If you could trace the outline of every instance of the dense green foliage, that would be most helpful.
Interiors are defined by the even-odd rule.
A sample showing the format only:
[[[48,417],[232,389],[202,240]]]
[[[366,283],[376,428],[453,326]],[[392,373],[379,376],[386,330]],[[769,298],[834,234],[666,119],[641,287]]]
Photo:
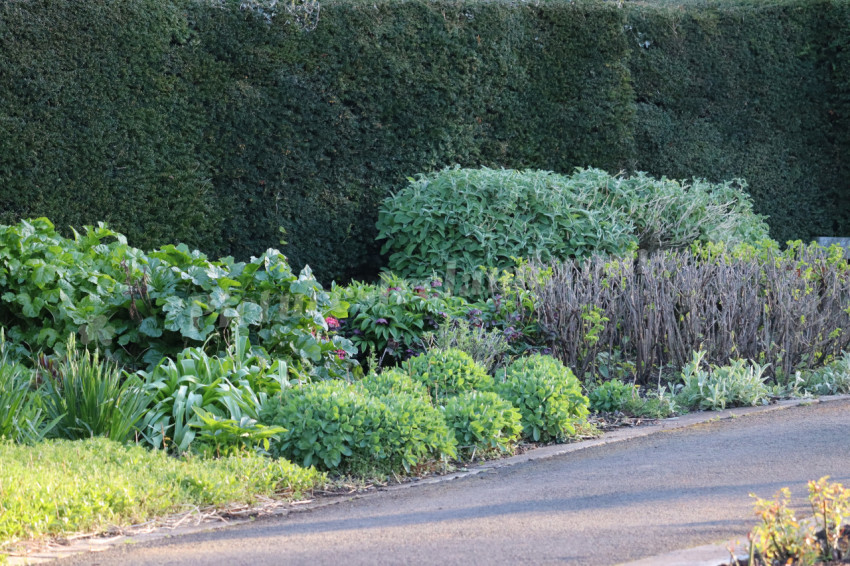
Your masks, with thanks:
[[[627,384],[617,379],[604,382],[591,389],[587,394],[590,410],[600,413],[611,413],[622,411],[630,400],[637,396],[637,392],[638,386],[631,384]]]
[[[52,0],[0,3],[0,49],[4,81],[0,81],[0,222],[49,215],[59,226],[91,224],[104,219],[146,248],[177,240],[217,256],[228,254],[243,259],[277,243],[282,225],[290,245],[284,250],[296,266],[308,263],[326,279],[376,270],[375,215],[378,201],[413,172],[433,170],[452,163],[525,166],[561,170],[583,163],[616,169],[627,157],[631,109],[621,12],[613,6],[555,3],[519,9],[509,3],[323,1],[318,28],[307,32],[279,4],[274,18],[241,9],[237,0],[131,0],[123,3]]]
[[[385,368],[379,373],[371,373],[367,376],[358,382],[359,386],[371,395],[380,397],[389,396],[399,393],[405,394],[425,399],[430,398],[427,390],[422,383],[413,379],[404,370],[397,368]]]
[[[332,297],[338,304],[348,304],[348,320],[338,321],[341,326],[340,332],[351,340],[361,353],[361,357],[372,356],[376,358],[379,366],[391,365],[422,351],[422,335],[434,329],[447,320],[466,312],[467,302],[461,298],[452,296],[442,290],[442,282],[438,279],[419,284],[412,284],[408,281],[390,274],[383,274],[381,284],[367,284],[354,281],[345,286],[333,285],[331,292]]]
[[[221,347],[233,331],[252,336],[265,350],[289,361],[289,370],[296,375],[314,374],[320,377],[345,374],[349,366],[345,358],[356,351],[345,338],[328,336],[327,315],[345,316],[346,305],[335,303],[306,268],[297,276],[280,253],[271,249],[246,263],[227,258],[215,262],[183,246],[167,245],[148,254],[128,245],[125,237],[101,224],[69,239],[60,236],[46,218],[0,227],[0,322],[6,329],[10,341],[19,347],[26,345],[33,351],[61,349],[68,334],[79,333],[82,343],[98,347],[112,357],[130,364],[157,363],[163,355],[174,355],[189,346]]]
[[[636,110],[632,129],[635,145],[635,168],[674,178],[697,176],[716,181],[733,178],[746,178],[758,212],[769,216],[772,236],[780,242],[823,235],[844,235],[850,231],[850,198],[847,121],[850,117],[850,74],[847,63],[849,3],[845,0],[781,0],[769,1],[722,1],[625,3],[625,32],[630,50],[628,61]]]
[[[240,10],[238,0],[130,0],[126,1],[20,0],[0,5],[0,223],[47,215],[63,228],[107,221],[143,249],[178,240],[212,255],[245,259],[277,244],[281,225],[290,244],[283,250],[298,268],[308,262],[324,280],[375,273],[380,263],[373,225],[378,203],[409,176],[453,165],[545,169],[567,174],[576,166],[646,171],[675,178],[748,179],[758,212],[767,214],[777,240],[846,233],[850,224],[848,189],[850,85],[847,0],[697,3],[681,6],[669,3],[551,2],[536,4],[469,0],[426,2],[323,0],[318,26],[310,32],[280,4],[266,11]]]
[[[554,358],[537,354],[516,361],[507,368],[504,381],[498,385],[497,390],[502,397],[510,401],[521,412],[524,436],[530,440],[543,442],[564,440],[575,433],[575,426],[588,416],[588,399],[582,394],[580,384],[570,369]]]
[[[284,460],[272,460],[249,454],[216,460],[184,459],[173,458],[160,451],[150,451],[137,446],[127,447],[103,438],[81,441],[45,441],[34,447],[0,443],[0,545],[19,539],[93,531],[111,526],[136,524],[167,513],[183,511],[186,505],[202,507],[232,503],[250,503],[260,496],[296,498],[324,482],[324,477],[313,469],[302,469]]]
[[[522,432],[521,416],[519,411],[508,402],[492,392],[470,391],[447,399],[443,408],[446,421],[454,432],[460,456],[467,458],[492,452],[510,452],[514,443],[518,440]]]
[[[262,416],[262,421],[283,427],[286,431],[271,446],[271,454],[287,457],[306,466],[315,465],[324,469],[347,471],[354,469],[386,472],[404,469],[409,471],[412,466],[455,454],[454,438],[440,413],[424,398],[404,393],[395,393],[378,397],[343,381],[334,380],[300,385],[286,391],[265,405]]]
[[[548,172],[456,168],[421,176],[383,203],[378,220],[379,237],[387,240],[383,252],[391,252],[388,268],[405,277],[420,279],[436,274],[459,293],[477,295],[487,288],[487,268],[507,269],[520,257],[544,264],[595,255],[622,255],[633,249],[652,251],[687,247],[695,242],[755,243],[769,236],[763,220],[752,212],[752,204],[747,194],[733,183],[713,184],[698,180],[688,184],[638,173],[630,177],[612,175],[597,169],[580,169],[568,176]]]
[[[86,350],[77,350],[73,335],[69,340],[67,351],[60,363],[39,369],[44,381],[42,397],[47,418],[57,423],[50,432],[51,436],[72,440],[103,436],[118,442],[124,442],[132,435],[137,424],[147,411],[149,398],[136,377],[124,378],[121,371],[115,363],[101,359],[98,351],[93,354]]]
[[[425,385],[434,400],[438,400],[444,397],[474,390],[488,390],[493,384],[493,379],[482,366],[477,363],[466,353],[457,349],[440,350],[434,349],[408,360],[403,366],[413,379]]]

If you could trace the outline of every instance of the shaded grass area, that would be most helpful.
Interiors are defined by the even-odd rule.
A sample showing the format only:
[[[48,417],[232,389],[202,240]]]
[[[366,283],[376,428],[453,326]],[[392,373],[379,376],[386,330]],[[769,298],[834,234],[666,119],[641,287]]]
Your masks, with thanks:
[[[306,470],[285,460],[275,460],[253,455],[234,456],[215,460],[192,458],[179,459],[136,446],[126,446],[101,438],[82,441],[46,441],[32,447],[0,442],[0,548],[18,540],[100,530],[111,525],[127,525],[180,510],[185,505],[205,506],[254,501],[255,497],[274,495],[280,498],[297,498],[325,481],[325,476],[311,468]]]

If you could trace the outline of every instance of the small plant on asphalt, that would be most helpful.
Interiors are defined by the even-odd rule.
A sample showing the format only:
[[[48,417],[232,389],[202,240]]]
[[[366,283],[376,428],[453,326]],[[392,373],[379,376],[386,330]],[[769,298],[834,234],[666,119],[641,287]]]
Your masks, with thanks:
[[[489,453],[510,453],[514,444],[519,438],[522,432],[521,415],[510,403],[492,392],[473,391],[449,398],[444,404],[444,415],[449,427],[453,429],[458,446],[459,456],[465,459],[474,459],[476,454],[485,455]]]
[[[737,360],[726,366],[711,366],[708,370],[702,369],[705,351],[693,352],[693,360],[683,368],[681,376],[682,385],[676,399],[683,407],[701,410],[720,410],[730,407],[763,405],[769,401],[770,390],[765,383],[766,378],[764,374],[767,367],[751,361]]]
[[[800,521],[788,506],[792,495],[788,488],[781,489],[772,501],[756,498],[755,511],[760,520],[749,535],[749,566],[798,565],[808,565],[841,561],[850,556],[850,540],[842,527],[842,522],[850,516],[850,490],[844,488],[841,484],[829,482],[827,475],[819,480],[808,482],[809,499],[814,515],[814,521]]]
[[[582,394],[580,383],[569,368],[553,357],[536,354],[530,357],[518,359],[505,370],[505,380],[497,386],[497,392],[519,409],[522,417],[524,437],[530,440],[544,442],[565,440],[576,433],[576,425],[585,420],[588,414],[588,399]]]

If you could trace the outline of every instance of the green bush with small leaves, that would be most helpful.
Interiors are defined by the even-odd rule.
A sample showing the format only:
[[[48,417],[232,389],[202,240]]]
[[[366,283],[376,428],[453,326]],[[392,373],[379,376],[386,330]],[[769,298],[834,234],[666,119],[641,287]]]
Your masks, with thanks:
[[[455,395],[462,392],[476,390],[489,390],[493,385],[493,379],[482,366],[477,363],[467,354],[460,350],[452,348],[447,350],[435,349],[407,361],[403,367],[413,379],[424,384],[435,400],[446,396]]]
[[[713,365],[707,369],[702,369],[705,351],[693,352],[692,360],[683,369],[681,375],[682,385],[676,396],[676,401],[685,408],[703,410],[720,410],[730,407],[764,405],[769,401],[770,390],[764,381],[768,378],[764,374],[767,367],[752,361],[734,360],[730,365],[718,366]]]
[[[509,452],[522,433],[521,413],[508,402],[493,392],[471,391],[446,399],[443,409],[446,422],[453,431],[457,442],[459,455],[463,458],[472,458],[476,453],[483,454],[490,452],[504,453]]]
[[[523,434],[528,439],[541,442],[562,441],[575,434],[575,426],[586,419],[588,412],[588,400],[582,393],[580,383],[569,368],[553,357],[536,354],[535,355],[517,360],[506,369],[504,381],[497,386],[498,393],[518,408],[522,416]]]
[[[422,383],[413,379],[402,368],[385,368],[379,373],[373,372],[358,382],[359,386],[373,396],[382,397],[400,393],[409,395],[425,399],[429,399],[429,393]]]
[[[633,384],[627,384],[617,379],[612,380],[601,383],[588,392],[589,406],[592,411],[599,413],[608,413],[621,412],[633,397],[637,396],[638,392],[638,386]]]
[[[287,390],[267,403],[262,412],[262,421],[270,425],[283,427],[286,431],[271,446],[270,453],[276,456],[282,456],[307,466],[313,465],[329,470],[349,471],[353,469],[388,470],[410,470],[413,466],[434,460],[455,455],[454,439],[439,412],[427,400],[402,393],[397,393],[381,397],[373,396],[356,385],[340,381],[325,381],[300,385]]]

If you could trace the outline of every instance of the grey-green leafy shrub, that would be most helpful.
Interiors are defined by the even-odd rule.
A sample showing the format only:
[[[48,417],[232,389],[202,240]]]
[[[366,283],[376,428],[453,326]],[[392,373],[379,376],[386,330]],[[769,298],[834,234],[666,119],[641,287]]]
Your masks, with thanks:
[[[519,439],[522,431],[521,413],[509,402],[503,399],[493,392],[471,391],[446,399],[443,409],[446,421],[454,433],[458,448],[459,456],[463,458],[473,458],[476,453],[483,454],[490,452],[510,452],[515,442]]]
[[[523,434],[527,439],[543,442],[564,440],[575,433],[575,426],[586,419],[588,412],[588,399],[582,394],[581,385],[570,369],[551,356],[537,354],[515,361],[505,370],[505,380],[497,386],[498,393],[518,408],[522,416]]]
[[[769,400],[770,390],[765,383],[766,377],[764,373],[767,367],[752,361],[734,360],[729,365],[719,366],[712,365],[707,370],[702,368],[705,351],[693,352],[692,361],[683,368],[681,375],[682,385],[676,396],[677,402],[682,406],[690,409],[709,410],[721,410],[729,407],[765,405]]]
[[[755,214],[743,181],[714,184],[696,179],[689,183],[651,177],[641,172],[629,177],[612,175],[597,169],[579,169],[569,176],[543,171],[527,171],[454,168],[420,176],[406,187],[385,200],[378,217],[379,238],[387,240],[382,251],[389,254],[389,269],[406,277],[423,278],[438,273],[452,287],[472,296],[481,293],[484,281],[481,267],[510,268],[518,256],[543,263],[602,254],[620,255],[635,248],[649,250],[683,248],[696,241],[756,242],[769,236],[763,218]]]
[[[454,439],[439,411],[424,399],[402,393],[398,393],[381,397],[372,396],[355,385],[340,381],[325,381],[300,385],[286,391],[268,402],[262,412],[262,422],[287,429],[272,445],[270,452],[276,456],[282,456],[307,466],[314,465],[322,469],[348,471],[353,469],[406,470],[429,461],[456,455]]]
[[[618,379],[613,379],[597,385],[588,392],[589,408],[593,411],[599,413],[606,413],[621,412],[626,406],[632,398],[638,395],[638,386],[633,384],[627,384]]]
[[[474,326],[467,320],[458,318],[446,321],[434,332],[423,336],[426,348],[446,350],[453,348],[467,353],[474,361],[482,366],[486,371],[491,372],[507,353],[511,347],[504,331],[498,328],[485,328],[484,324]]]
[[[467,354],[460,350],[452,348],[447,350],[435,349],[407,361],[403,367],[414,380],[423,383],[435,400],[467,391],[491,389],[493,383],[493,379],[482,366],[477,363]]]
[[[599,169],[579,169],[570,179],[584,186],[599,186],[599,192],[595,194],[601,205],[610,207],[627,215],[633,226],[633,237],[637,240],[638,248],[649,251],[684,248],[695,242],[724,242],[730,245],[742,243],[756,243],[768,237],[768,227],[763,217],[754,213],[752,200],[746,191],[748,185],[742,180],[713,183],[695,178],[691,182],[652,177],[640,171],[628,177],[620,175],[613,176]]]
[[[841,357],[826,366],[807,372],[801,373],[802,382],[799,387],[805,392],[817,395],[830,395],[850,393],[850,353],[844,352]]]
[[[385,368],[379,373],[373,372],[358,382],[359,386],[372,395],[380,397],[401,393],[425,399],[430,399],[428,391],[422,383],[413,379],[402,368]]]
[[[402,276],[420,279],[438,273],[453,288],[473,294],[482,290],[484,281],[480,266],[507,268],[514,266],[514,256],[544,261],[588,256],[594,253],[621,253],[629,249],[632,241],[628,219],[616,211],[590,206],[595,199],[584,191],[597,189],[571,183],[568,177],[544,171],[527,171],[448,168],[410,181],[408,186],[385,200],[379,212],[377,225],[379,238],[387,240],[381,252],[390,253],[389,268]]]

